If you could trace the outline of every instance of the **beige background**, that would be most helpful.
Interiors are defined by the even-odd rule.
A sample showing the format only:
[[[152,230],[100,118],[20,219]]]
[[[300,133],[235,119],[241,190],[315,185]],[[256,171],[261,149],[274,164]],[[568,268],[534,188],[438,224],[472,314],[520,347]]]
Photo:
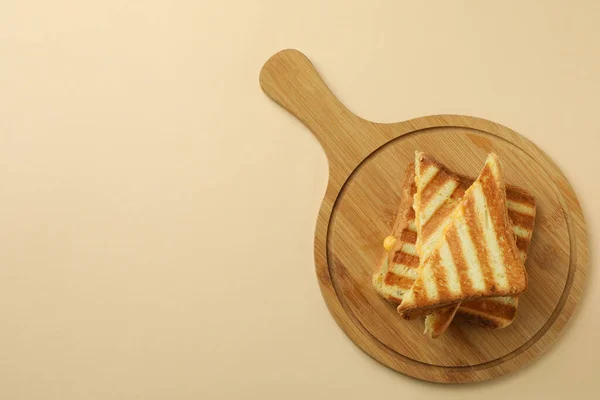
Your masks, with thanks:
[[[599,2],[500,2],[297,1],[115,1],[26,1],[0,1],[0,350],[0,399],[301,399],[319,395],[331,399],[399,398],[500,399],[593,397],[599,387],[600,344],[594,337],[600,329],[600,278],[595,269],[593,253],[600,243],[599,179],[600,7]],[[550,352],[515,374],[483,384],[448,387],[415,381],[382,367],[355,347],[334,323],[321,298],[313,269],[312,238],[317,212],[327,181],[327,162],[318,144],[304,127],[263,95],[258,87],[259,68],[270,55],[288,46],[300,49],[312,59],[332,89],[349,108],[369,119],[392,122],[437,113],[471,114],[507,125],[537,143],[562,167],[579,196],[587,220],[592,249],[589,284],[580,309]]]

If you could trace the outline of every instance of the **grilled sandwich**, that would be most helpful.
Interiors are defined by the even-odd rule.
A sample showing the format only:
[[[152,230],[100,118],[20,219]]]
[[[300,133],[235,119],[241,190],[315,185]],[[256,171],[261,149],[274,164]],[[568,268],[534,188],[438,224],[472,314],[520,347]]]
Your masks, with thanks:
[[[431,245],[425,237],[417,241],[417,248],[426,255],[421,258],[416,280],[410,290],[403,295],[402,303],[398,307],[398,312],[404,314],[419,313],[436,310],[465,301],[490,297],[514,296],[524,291],[527,285],[527,275],[517,246],[508,215],[504,180],[500,163],[495,154],[490,154],[477,180],[466,190],[462,199],[446,219],[445,226],[435,228],[433,235],[439,235],[439,240],[433,240]],[[441,194],[428,195],[427,187],[438,176],[440,172],[417,171],[417,175],[422,175],[417,180],[417,187],[422,184],[421,195],[415,196],[415,206],[424,211],[417,216],[417,229],[423,235],[437,206],[431,205],[431,201],[435,202],[457,189],[458,185],[455,179],[444,185]],[[428,197],[430,201],[424,204]]]
[[[415,164],[411,163],[406,170],[400,198],[400,204],[391,234],[386,239],[386,251],[380,260],[377,271],[373,275],[373,284],[377,292],[391,303],[397,305],[401,303],[403,294],[408,291],[414,282],[419,261],[416,251],[417,236],[416,232],[415,213],[413,209],[413,197],[416,193],[415,172]],[[517,297],[503,297],[499,298],[488,298],[464,302],[458,307],[457,316],[466,321],[491,328],[502,328],[508,326],[515,318],[518,302]],[[520,255],[525,260],[533,231],[536,209],[535,199],[524,190],[507,185],[507,206]],[[438,313],[434,318],[428,317],[426,321],[427,333],[434,337],[442,333],[452,319],[452,315]],[[468,187],[473,183],[473,179],[459,176],[462,181],[460,187]],[[450,170],[436,161],[437,166],[452,174]],[[423,159],[426,163],[429,159]]]

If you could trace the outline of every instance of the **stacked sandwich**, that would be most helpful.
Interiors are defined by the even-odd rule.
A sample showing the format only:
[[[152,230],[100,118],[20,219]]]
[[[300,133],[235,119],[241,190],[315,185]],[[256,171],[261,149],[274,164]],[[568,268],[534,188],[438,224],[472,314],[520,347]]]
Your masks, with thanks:
[[[502,169],[498,157],[494,154],[489,155],[478,178],[473,180],[455,173],[430,156],[416,151],[414,164],[409,165],[404,178],[400,205],[391,235],[384,239],[385,252],[373,277],[373,285],[379,294],[390,302],[398,305],[397,310],[404,318],[425,317],[425,333],[434,338],[444,333],[457,314],[468,321],[492,328],[503,328],[511,324],[516,315],[518,296],[527,288],[527,277],[524,265],[533,231],[536,210],[535,199],[526,190],[505,185]]]

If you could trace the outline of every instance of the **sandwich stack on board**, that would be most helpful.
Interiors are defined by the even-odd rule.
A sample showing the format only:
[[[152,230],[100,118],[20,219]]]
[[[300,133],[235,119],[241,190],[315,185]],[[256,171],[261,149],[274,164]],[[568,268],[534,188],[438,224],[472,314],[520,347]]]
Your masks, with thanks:
[[[398,310],[404,318],[425,316],[425,333],[434,338],[444,333],[457,313],[467,320],[487,327],[500,328],[508,326],[515,319],[519,294],[526,289],[527,281],[524,265],[533,231],[536,207],[534,198],[524,190],[505,185],[500,161],[495,154],[490,154],[478,178],[474,181],[453,172],[432,157],[416,151],[415,161],[406,171],[402,188],[400,205],[391,235],[384,240],[385,252],[373,277],[373,285],[379,294],[390,302],[398,305]]]

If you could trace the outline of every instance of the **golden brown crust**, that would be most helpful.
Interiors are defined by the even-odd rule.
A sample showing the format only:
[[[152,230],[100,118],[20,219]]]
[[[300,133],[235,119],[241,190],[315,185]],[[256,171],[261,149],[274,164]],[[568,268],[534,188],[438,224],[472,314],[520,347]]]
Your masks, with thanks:
[[[508,210],[508,215],[513,225],[522,226],[533,226],[535,217],[530,215],[524,214],[514,210]]]
[[[459,310],[454,317],[463,321],[479,326],[491,329],[500,329],[506,327],[512,322],[512,318],[510,321],[504,320],[497,318],[489,313],[483,314],[483,315],[475,313],[464,312],[459,308],[460,312]]]
[[[463,320],[477,325],[495,329],[503,328],[511,324],[516,316],[518,301],[515,297],[512,304],[507,304],[497,299],[487,299],[486,301],[478,300],[462,303],[456,316]]]
[[[412,207],[413,200],[413,196],[416,191],[416,187],[414,181],[414,164],[410,163],[405,171],[401,189],[400,202],[396,219],[395,220],[391,235],[398,237],[406,228],[407,230],[409,220],[414,218],[414,211]]]
[[[511,185],[505,184],[506,194],[506,200],[508,200],[523,204],[528,205],[535,207],[535,200],[532,194],[531,194],[526,190],[522,188]]]
[[[464,302],[461,306],[461,315],[468,313],[472,315],[478,314],[480,315],[487,314],[493,314],[497,319],[504,320],[512,320],[512,319],[516,313],[516,308],[512,305],[507,304],[499,300],[492,300],[485,302],[476,301]]]
[[[432,313],[432,315],[427,317],[425,325],[425,333],[434,339],[438,338],[442,334],[444,333],[452,321],[459,307],[458,305],[453,305],[455,306],[445,307],[437,310]]]
[[[526,252],[529,246],[530,241],[531,240],[527,238],[517,237],[516,236],[515,241],[516,245],[519,250],[524,250],[522,251]]]
[[[392,285],[402,287],[411,287],[414,282],[414,279],[413,279],[403,276],[395,274],[387,274],[384,279],[385,284],[390,285]]]
[[[397,264],[402,264],[406,265],[415,269],[418,268],[419,264],[419,257],[408,254],[402,251],[397,251],[393,256],[393,262]]]
[[[399,239],[403,242],[408,243],[412,243],[410,244],[416,243],[417,239],[417,233],[411,231],[407,229],[404,229],[401,234]]]

